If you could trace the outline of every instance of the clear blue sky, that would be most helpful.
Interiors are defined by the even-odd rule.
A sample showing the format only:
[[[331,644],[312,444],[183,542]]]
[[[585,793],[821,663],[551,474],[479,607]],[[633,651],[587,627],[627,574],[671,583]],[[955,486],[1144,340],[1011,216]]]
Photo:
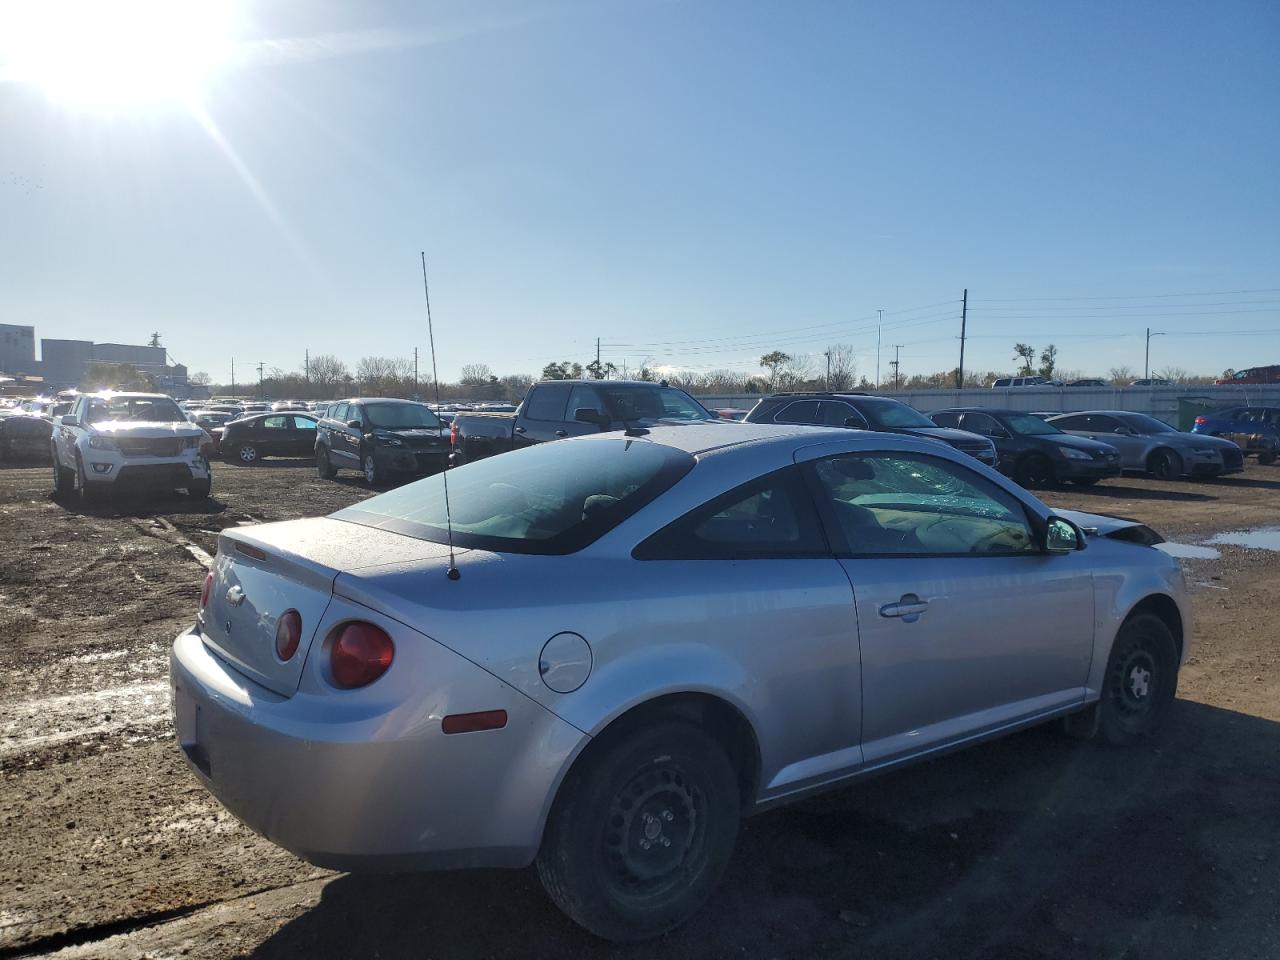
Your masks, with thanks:
[[[405,3],[243,0],[231,29],[235,51],[201,86],[198,99],[85,104],[0,66],[0,322],[35,324],[38,336],[138,342],[157,329],[174,358],[226,381],[234,354],[240,381],[255,362],[300,369],[304,353],[407,355],[427,344],[417,253],[427,251],[442,379],[477,361],[499,372],[536,372],[551,359],[589,360],[599,335],[606,361],[747,369],[768,349],[818,353],[831,342],[854,344],[862,373],[875,370],[875,310],[885,309],[885,364],[900,343],[903,375],[955,366],[961,288],[970,289],[968,368],[1012,369],[1012,343],[1058,344],[1061,367],[1099,374],[1120,363],[1141,370],[1144,327],[1169,333],[1152,341],[1152,363],[1206,372],[1280,360],[1280,3],[774,2]]]

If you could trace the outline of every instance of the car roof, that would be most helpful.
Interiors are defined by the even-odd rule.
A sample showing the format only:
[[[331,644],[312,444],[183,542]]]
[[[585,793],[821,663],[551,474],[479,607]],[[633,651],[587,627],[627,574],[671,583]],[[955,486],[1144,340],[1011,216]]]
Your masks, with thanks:
[[[1122,417],[1134,415],[1139,416],[1151,416],[1138,411],[1134,411],[1103,409],[1093,409],[1060,413],[1055,415],[1055,417],[1066,416],[1093,415],[1101,415]]]
[[[82,395],[104,399],[171,399],[167,394],[117,391],[103,391]]]
[[[422,402],[398,398],[380,397],[355,397],[339,401],[330,401],[329,404],[338,403],[372,403],[372,402],[402,405],[407,405],[426,406]]]
[[[966,407],[956,407],[944,408],[937,410],[931,412],[936,413],[984,413],[996,416],[1023,415],[1029,415],[1027,411],[1017,410],[1006,408],[994,408],[975,406],[968,406]]]
[[[713,421],[660,424],[634,431],[630,435],[677,449],[698,456],[732,447],[792,442],[802,439],[814,442],[825,440],[848,440],[862,435],[871,443],[885,443],[886,434],[840,427]],[[609,437],[628,436],[624,431],[589,435],[578,440],[589,440],[595,437]]]

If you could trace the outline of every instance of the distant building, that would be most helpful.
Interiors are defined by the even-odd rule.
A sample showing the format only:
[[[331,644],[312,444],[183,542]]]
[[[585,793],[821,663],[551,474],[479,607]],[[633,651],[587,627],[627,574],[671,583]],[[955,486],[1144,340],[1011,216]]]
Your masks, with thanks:
[[[38,366],[35,356],[35,347],[34,326],[0,324],[0,373],[14,375],[38,373]]]

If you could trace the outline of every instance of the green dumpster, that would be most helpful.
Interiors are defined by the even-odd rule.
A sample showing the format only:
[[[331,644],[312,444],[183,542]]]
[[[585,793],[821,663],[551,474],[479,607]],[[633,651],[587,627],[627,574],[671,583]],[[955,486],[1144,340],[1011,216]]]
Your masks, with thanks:
[[[1177,428],[1182,431],[1191,431],[1196,418],[1215,408],[1218,404],[1210,398],[1198,397],[1179,397],[1177,401]]]

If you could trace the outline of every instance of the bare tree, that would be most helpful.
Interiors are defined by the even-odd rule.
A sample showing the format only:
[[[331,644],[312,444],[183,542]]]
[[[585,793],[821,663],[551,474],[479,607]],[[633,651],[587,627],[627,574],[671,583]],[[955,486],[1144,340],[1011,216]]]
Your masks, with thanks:
[[[1021,364],[1020,374],[1026,376],[1034,375],[1035,351],[1033,346],[1023,343],[1017,343],[1015,346],[1015,361]]]
[[[189,375],[188,382],[193,385],[209,385],[211,381],[209,374],[202,371],[198,371]]]
[[[1128,385],[1135,377],[1134,371],[1127,365],[1110,368],[1109,377],[1113,385],[1120,386]]]
[[[813,358],[808,355],[798,355],[789,358],[782,366],[776,378],[777,389],[795,389],[813,378],[814,372]]]
[[[490,367],[482,363],[465,364],[461,369],[460,384],[466,386],[479,386],[488,384],[494,376]]]
[[[834,391],[848,390],[853,388],[857,375],[857,368],[854,349],[850,344],[834,344],[829,346],[826,352],[830,373],[827,388]]]
[[[322,396],[331,392],[333,388],[342,383],[350,376],[347,366],[335,356],[330,354],[321,354],[311,358],[309,365],[309,380],[318,393]]]

